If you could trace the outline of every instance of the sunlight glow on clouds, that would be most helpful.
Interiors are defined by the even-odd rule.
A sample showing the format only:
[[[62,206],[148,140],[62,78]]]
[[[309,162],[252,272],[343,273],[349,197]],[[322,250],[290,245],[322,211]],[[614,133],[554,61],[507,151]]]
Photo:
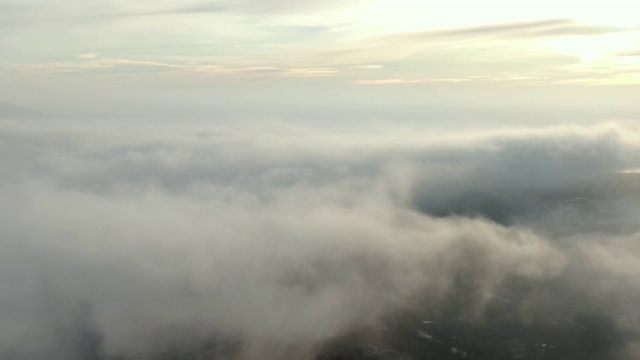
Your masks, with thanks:
[[[272,82],[292,93],[319,86],[329,92],[365,84],[426,85],[444,83],[476,83],[495,88],[505,87],[640,85],[637,57],[618,54],[634,55],[640,46],[640,32],[636,23],[634,2],[582,3],[567,0],[551,2],[529,1],[416,1],[364,0],[350,3],[276,0],[213,1],[209,2],[168,0],[135,2],[98,0],[90,3],[68,0],[57,2],[37,1],[29,4],[11,0],[0,0],[0,74],[15,86],[43,93],[39,98],[58,97],[55,89],[82,75],[97,87],[90,90],[85,82],[67,91],[84,93],[104,86],[130,88],[161,82],[164,89],[222,82],[239,85],[255,82]],[[0,90],[0,98],[16,102],[17,96],[6,87]],[[320,79],[332,79],[328,83],[312,82]]]
[[[463,326],[465,334],[451,344],[473,337],[485,356],[486,339],[502,349],[515,328],[527,331],[527,341],[552,341],[573,355],[553,358],[635,360],[640,359],[640,75],[639,1],[357,0],[0,0],[0,358],[9,360],[314,359],[326,346],[389,318],[397,328],[398,314],[423,319],[434,315]],[[492,307],[505,308],[503,319],[496,321]]]

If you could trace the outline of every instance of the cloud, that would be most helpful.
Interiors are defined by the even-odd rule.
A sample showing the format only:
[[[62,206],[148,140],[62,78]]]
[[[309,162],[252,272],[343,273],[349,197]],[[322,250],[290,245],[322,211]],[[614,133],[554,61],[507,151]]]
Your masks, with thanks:
[[[475,75],[445,78],[385,78],[354,80],[352,85],[396,85],[419,84],[451,84],[466,83],[489,84],[498,84],[504,86],[538,86],[556,84],[608,85],[625,84],[638,84],[640,73],[636,67],[606,66],[602,66],[591,69],[573,69],[569,67],[553,69],[543,72],[533,71],[521,73],[515,73],[507,75],[499,74]]]
[[[108,71],[120,72],[125,71],[136,72],[145,71],[165,71],[182,68],[180,65],[144,60],[137,60],[116,58],[110,59],[111,58],[97,59],[95,54],[85,54],[78,57],[83,61],[46,63],[40,64],[15,64],[11,68],[20,72],[31,73],[70,73],[85,72]]]
[[[207,13],[224,11],[228,11],[244,13],[272,14],[320,10],[335,7],[342,7],[347,6],[343,3],[335,0],[321,2],[309,0],[270,0],[266,1],[250,0],[243,0],[239,1],[211,1],[198,3],[180,8],[168,12],[183,13]],[[350,2],[349,6],[354,5]]]
[[[353,6],[354,2],[347,5],[338,1],[325,1],[321,2],[304,0],[303,1],[277,0],[260,1],[256,0],[246,0],[230,1],[226,0],[210,1],[188,1],[142,2],[134,4],[121,1],[98,1],[86,4],[71,0],[65,0],[52,5],[45,2],[31,2],[0,3],[0,27],[15,27],[51,25],[64,26],[70,23],[82,23],[140,17],[150,17],[180,15],[202,15],[235,14],[254,16],[259,15],[273,16],[292,13],[320,11],[337,7]]]
[[[358,65],[350,66],[350,69],[367,70],[375,70],[382,69],[383,67],[382,65],[370,64],[368,65]]]
[[[489,37],[504,38],[535,38],[569,36],[580,36],[599,35],[633,30],[625,28],[607,26],[585,25],[579,23],[571,19],[550,19],[546,20],[527,21],[512,23],[496,24],[472,27],[454,29],[435,31],[428,31],[400,34],[396,36],[400,37],[426,40],[430,39],[447,38]]]
[[[271,32],[280,34],[281,33],[288,34],[286,33],[305,34],[319,34],[341,30],[349,27],[346,25],[326,26],[318,25],[299,25],[297,26],[277,26],[265,27],[264,30]]]
[[[616,56],[625,57],[633,57],[640,56],[640,50],[636,50],[638,51],[626,51],[617,53]]]
[[[310,357],[324,344],[374,320],[412,309],[416,301],[429,309],[447,309],[480,319],[497,298],[510,297],[524,325],[531,319],[579,321],[584,314],[613,320],[611,338],[621,344],[598,348],[610,355],[635,349],[625,332],[637,327],[639,290],[635,284],[640,266],[637,176],[615,172],[640,166],[638,137],[611,126],[508,130],[474,134],[425,133],[411,142],[385,134],[347,134],[270,122],[251,124],[211,124],[96,123],[89,129],[64,122],[16,123],[5,120],[0,133],[0,196],[0,290],[0,352],[21,359],[83,359],[122,355],[126,359],[172,353],[217,352],[236,359]]]
[[[414,84],[437,83],[454,83],[467,82],[472,79],[454,79],[456,78],[446,79],[448,78],[440,79],[436,78],[432,79],[393,79],[377,79],[357,80],[352,83],[355,85],[387,85],[410,84]]]
[[[496,35],[520,33],[520,32],[537,31],[550,28],[565,27],[574,24],[574,21],[569,19],[552,19],[548,20],[542,20],[522,22],[513,23],[497,24],[465,28],[446,30],[431,33],[434,35],[451,36],[486,35]]]
[[[226,77],[253,78],[309,78],[335,76],[339,71],[328,67],[287,67],[265,66],[257,66],[237,67],[218,65],[196,64],[196,65],[183,67],[180,71],[175,73],[176,76],[209,76],[213,78]]]
[[[523,35],[525,36],[538,37],[572,36],[582,36],[601,35],[614,33],[627,31],[631,29],[608,26],[586,25],[570,25],[572,26],[535,30]]]
[[[87,60],[89,59],[93,59],[95,58],[100,54],[96,53],[83,53],[85,54],[80,54],[79,53],[78,58]]]
[[[450,78],[393,78],[371,79],[357,80],[352,82],[353,85],[396,85],[419,84],[454,84],[474,82],[475,83],[498,83],[506,86],[533,85],[547,84],[557,80],[550,74],[541,74],[519,75],[515,74],[506,76],[478,75],[464,77]]]
[[[267,78],[271,79],[284,78],[309,78],[335,76],[339,71],[328,67],[287,67],[265,66],[235,66],[209,63],[201,61],[185,60],[186,61],[163,62],[147,60],[140,60],[117,58],[98,58],[96,53],[78,55],[82,61],[46,63],[40,64],[17,64],[10,67],[15,71],[27,73],[79,73],[86,72],[93,73],[102,71],[139,73],[145,71],[158,73],[172,77],[183,77],[190,78],[206,76],[210,79],[230,77],[247,79],[258,79]]]

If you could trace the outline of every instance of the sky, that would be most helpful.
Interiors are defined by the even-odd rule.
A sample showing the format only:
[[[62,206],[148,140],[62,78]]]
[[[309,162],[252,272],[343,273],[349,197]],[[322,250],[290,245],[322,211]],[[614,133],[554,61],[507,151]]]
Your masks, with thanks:
[[[640,82],[640,34],[635,16],[638,4],[634,1],[583,2],[565,1],[409,1],[362,0],[346,2],[330,1],[245,0],[239,1],[94,1],[0,0],[0,8],[0,101],[56,115],[128,116],[191,112],[193,116],[212,113],[223,108],[252,117],[271,112],[286,113],[291,103],[312,108],[324,115],[340,109],[364,113],[369,107],[425,113],[428,106],[487,108],[539,108],[575,111],[587,108],[604,116],[630,117],[639,113],[634,95]]]
[[[406,317],[461,323],[470,334],[498,334],[498,345],[522,341],[531,352],[543,341],[569,360],[635,360],[640,358],[640,209],[640,5],[635,1],[579,1],[239,0],[199,1],[157,0],[0,0],[0,358],[12,360],[150,360],[176,358],[311,360],[330,345],[355,333],[373,331],[384,340],[380,323]],[[495,319],[496,309],[503,309],[508,318]]]

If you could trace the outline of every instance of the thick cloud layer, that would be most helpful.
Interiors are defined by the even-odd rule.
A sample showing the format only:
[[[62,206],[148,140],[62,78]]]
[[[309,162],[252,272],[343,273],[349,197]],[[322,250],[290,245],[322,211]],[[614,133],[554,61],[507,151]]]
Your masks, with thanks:
[[[480,322],[495,299],[517,303],[520,322],[532,324],[543,318],[585,319],[580,326],[601,318],[615,337],[606,355],[624,359],[638,354],[640,247],[640,178],[621,171],[640,167],[639,138],[615,126],[504,130],[484,134],[406,133],[402,128],[376,135],[374,131],[351,131],[340,134],[273,123],[218,126],[203,124],[92,124],[91,130],[68,130],[70,123],[33,124],[3,121],[0,136],[0,328],[0,356],[4,359],[68,359],[153,358],[169,352],[218,354],[220,358],[311,358],[325,343],[389,315],[422,306],[440,308],[446,303]]]

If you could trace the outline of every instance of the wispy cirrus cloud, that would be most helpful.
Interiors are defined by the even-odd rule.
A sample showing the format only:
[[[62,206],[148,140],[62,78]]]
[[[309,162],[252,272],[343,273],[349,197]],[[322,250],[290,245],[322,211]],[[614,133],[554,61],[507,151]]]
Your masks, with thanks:
[[[475,75],[459,77],[439,78],[389,78],[361,79],[350,82],[354,85],[399,85],[422,84],[459,84],[463,83],[496,84],[504,86],[525,86],[560,85],[621,85],[636,84],[640,82],[640,69],[633,68],[601,67],[590,69],[556,69],[544,72],[537,72],[503,75]]]
[[[103,20],[111,20],[120,18],[166,16],[196,15],[231,14],[254,16],[273,16],[290,14],[308,13],[330,9],[353,6],[363,0],[347,3],[333,0],[323,1],[300,0],[296,1],[286,0],[270,0],[266,1],[252,0],[244,0],[232,1],[228,0],[208,1],[141,1],[134,3],[123,1],[107,1],[101,0],[85,3],[72,0],[62,0],[55,3],[37,2],[0,1],[0,27],[24,27],[29,26],[56,25],[65,27],[75,23],[88,23]]]
[[[138,60],[115,58],[95,59],[96,54],[81,54],[79,57],[88,61],[58,62],[35,64],[21,64],[13,65],[12,68],[16,70],[25,72],[54,73],[77,72],[84,72],[105,69],[115,69],[134,68],[141,69],[160,68],[171,69],[180,68],[181,65],[172,64],[160,62],[144,60]]]
[[[369,70],[376,70],[381,69],[384,67],[382,65],[372,64],[367,64],[363,65],[358,65],[350,66],[350,69]]]
[[[78,54],[79,61],[25,64],[12,65],[11,69],[26,73],[88,73],[100,71],[124,72],[154,72],[170,76],[191,78],[195,77],[212,79],[217,77],[252,78],[284,78],[307,77],[324,77],[336,75],[338,70],[328,67],[288,67],[264,65],[236,65],[190,61],[176,62],[166,62],[117,58],[97,58],[98,53]]]
[[[410,84],[415,84],[438,83],[457,83],[473,81],[469,78],[429,78],[409,79],[391,78],[389,79],[373,79],[357,80],[351,83],[357,85],[387,85]]]
[[[600,35],[633,30],[632,28],[582,24],[575,20],[571,19],[549,19],[542,20],[497,24],[431,31],[432,30],[399,34],[395,36],[413,39],[419,39],[426,40],[430,39],[447,38],[490,37],[501,38],[537,38],[571,36],[579,36]]]
[[[640,50],[631,50],[629,51],[624,51],[616,53],[615,56],[622,57],[640,57]]]
[[[336,75],[338,71],[329,67],[288,67],[266,66],[256,66],[236,67],[225,65],[205,65],[185,66],[178,72],[173,75],[188,76],[233,77],[252,78],[278,78],[301,77],[324,77]]]
[[[533,74],[529,75],[521,74],[514,74],[503,76],[477,75],[462,77],[438,78],[389,78],[367,79],[353,81],[351,85],[396,85],[419,84],[451,84],[474,83],[496,83],[508,86],[527,85],[539,85],[551,83],[554,79],[550,76],[542,74]]]
[[[354,2],[347,3],[335,0],[324,1],[304,0],[242,0],[238,1],[220,0],[218,1],[209,1],[196,3],[182,7],[178,7],[173,10],[167,10],[167,12],[186,13],[204,13],[225,11],[245,13],[273,13],[271,14],[305,11],[311,11],[337,7],[353,6]],[[354,3],[362,2],[359,0]]]
[[[317,47],[289,53],[281,57],[282,62],[291,60],[316,66],[337,65],[348,65],[354,69],[365,63],[383,64],[395,63],[399,69],[404,60],[410,58],[431,58],[446,54],[448,62],[465,62],[469,68],[494,63],[499,63],[519,58],[518,62],[530,64],[524,67],[540,68],[540,61],[550,69],[561,64],[554,60],[549,64],[549,58],[560,59],[560,62],[573,61],[581,61],[577,58],[554,51],[546,51],[542,48],[528,46],[537,40],[567,37],[605,35],[634,30],[636,29],[583,24],[571,19],[550,19],[545,20],[511,23],[495,24],[473,27],[407,32],[366,38],[346,43],[324,47]],[[430,64],[426,63],[424,67],[428,69]]]

